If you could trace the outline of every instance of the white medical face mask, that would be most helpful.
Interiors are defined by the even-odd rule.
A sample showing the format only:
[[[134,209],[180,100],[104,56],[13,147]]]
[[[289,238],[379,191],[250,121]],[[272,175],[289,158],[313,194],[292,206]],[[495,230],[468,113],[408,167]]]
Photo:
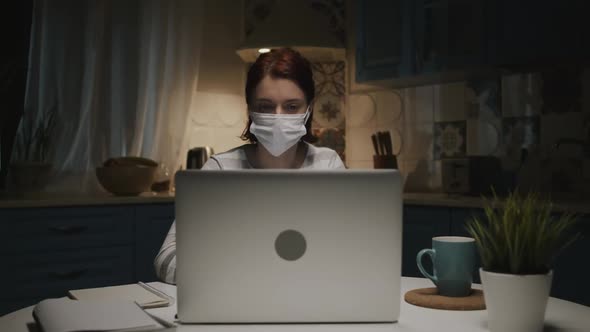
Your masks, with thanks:
[[[278,157],[298,142],[307,132],[305,125],[310,115],[309,106],[304,114],[275,114],[251,112],[249,114],[252,121],[250,128],[250,132],[255,135],[257,139],[273,156]]]

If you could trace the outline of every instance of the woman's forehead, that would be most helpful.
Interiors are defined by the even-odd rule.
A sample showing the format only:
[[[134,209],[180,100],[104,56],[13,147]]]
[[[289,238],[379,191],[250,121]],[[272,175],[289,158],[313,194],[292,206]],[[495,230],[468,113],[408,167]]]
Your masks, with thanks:
[[[300,89],[296,83],[291,80],[282,78],[273,78],[270,76],[266,76],[260,81],[255,90],[254,100],[266,100],[271,102],[280,103],[297,100],[301,101],[305,101],[305,93]]]

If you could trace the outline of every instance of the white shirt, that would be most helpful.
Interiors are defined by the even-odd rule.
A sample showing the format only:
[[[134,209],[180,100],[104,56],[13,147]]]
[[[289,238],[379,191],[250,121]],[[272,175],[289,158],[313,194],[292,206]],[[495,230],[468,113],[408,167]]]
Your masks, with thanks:
[[[176,279],[176,239],[175,221],[172,225],[154,262],[155,271],[158,278],[168,283],[174,284]],[[206,170],[220,170],[243,169],[249,169],[253,168],[246,155],[245,149],[248,144],[246,144],[223,153],[217,154],[213,156],[205,163],[201,169]],[[339,156],[334,150],[323,147],[316,147],[306,142],[307,148],[307,153],[301,169],[345,169],[345,166]]]

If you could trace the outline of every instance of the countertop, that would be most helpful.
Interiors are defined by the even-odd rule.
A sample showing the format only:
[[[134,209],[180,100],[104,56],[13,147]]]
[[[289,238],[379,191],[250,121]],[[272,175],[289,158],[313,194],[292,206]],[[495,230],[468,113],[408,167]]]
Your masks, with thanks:
[[[54,207],[79,206],[113,205],[124,204],[137,204],[174,203],[174,193],[154,194],[156,193],[144,193],[138,196],[116,196],[106,193],[87,194],[73,193],[41,193],[33,195],[20,196],[12,195],[5,193],[0,193],[0,208]],[[451,195],[443,193],[404,193],[403,198],[406,205],[432,206],[443,207],[470,208],[482,208],[484,203],[481,197],[477,196]],[[590,201],[574,197],[564,197],[554,202],[554,211],[559,212],[574,212],[584,214],[590,214]]]
[[[96,193],[92,194],[80,193],[41,193],[22,195],[17,195],[6,193],[0,193],[0,208],[22,208],[45,207],[89,206],[106,205],[137,204],[174,203],[174,194],[167,193],[157,194],[151,192],[147,192],[136,196],[117,196],[107,193]]]
[[[484,208],[484,201],[481,196],[451,195],[444,193],[404,193],[404,204],[411,205],[433,206],[465,208]],[[590,200],[578,197],[573,195],[569,196],[562,195],[562,196],[553,200],[553,211],[558,212],[572,212],[582,214],[590,214]]]
[[[402,277],[401,282],[399,321],[395,323],[301,324],[179,324],[174,317],[177,312],[177,306],[176,302],[167,307],[148,309],[149,314],[176,327],[165,331],[187,332],[193,331],[204,332],[393,332],[397,331],[412,332],[425,331],[482,332],[489,331],[487,327],[488,314],[486,310],[456,311],[432,309],[415,306],[404,301],[403,296],[408,290],[433,286],[429,279]],[[545,331],[586,331],[590,323],[590,308],[585,306],[551,297],[548,300],[545,316]],[[27,332],[37,330],[32,315],[34,306],[30,306],[0,317],[0,331]],[[148,284],[172,297],[177,298],[176,286],[157,282]],[[480,288],[480,284],[474,284],[474,288]]]

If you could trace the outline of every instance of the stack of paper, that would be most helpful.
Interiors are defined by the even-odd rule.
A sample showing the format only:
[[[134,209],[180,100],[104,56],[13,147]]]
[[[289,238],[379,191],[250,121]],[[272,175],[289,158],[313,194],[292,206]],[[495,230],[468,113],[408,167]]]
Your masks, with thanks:
[[[133,301],[138,303],[143,308],[151,308],[162,307],[170,305],[174,300],[165,294],[152,287],[143,283],[136,284],[133,284],[95,288],[72,290],[69,291],[69,296],[74,299],[81,300],[98,300],[121,301]]]
[[[124,301],[91,301],[73,300],[66,298],[50,299],[41,301],[33,310],[33,316],[44,332],[98,331],[139,331],[156,329],[164,327],[153,319],[134,302]]]

